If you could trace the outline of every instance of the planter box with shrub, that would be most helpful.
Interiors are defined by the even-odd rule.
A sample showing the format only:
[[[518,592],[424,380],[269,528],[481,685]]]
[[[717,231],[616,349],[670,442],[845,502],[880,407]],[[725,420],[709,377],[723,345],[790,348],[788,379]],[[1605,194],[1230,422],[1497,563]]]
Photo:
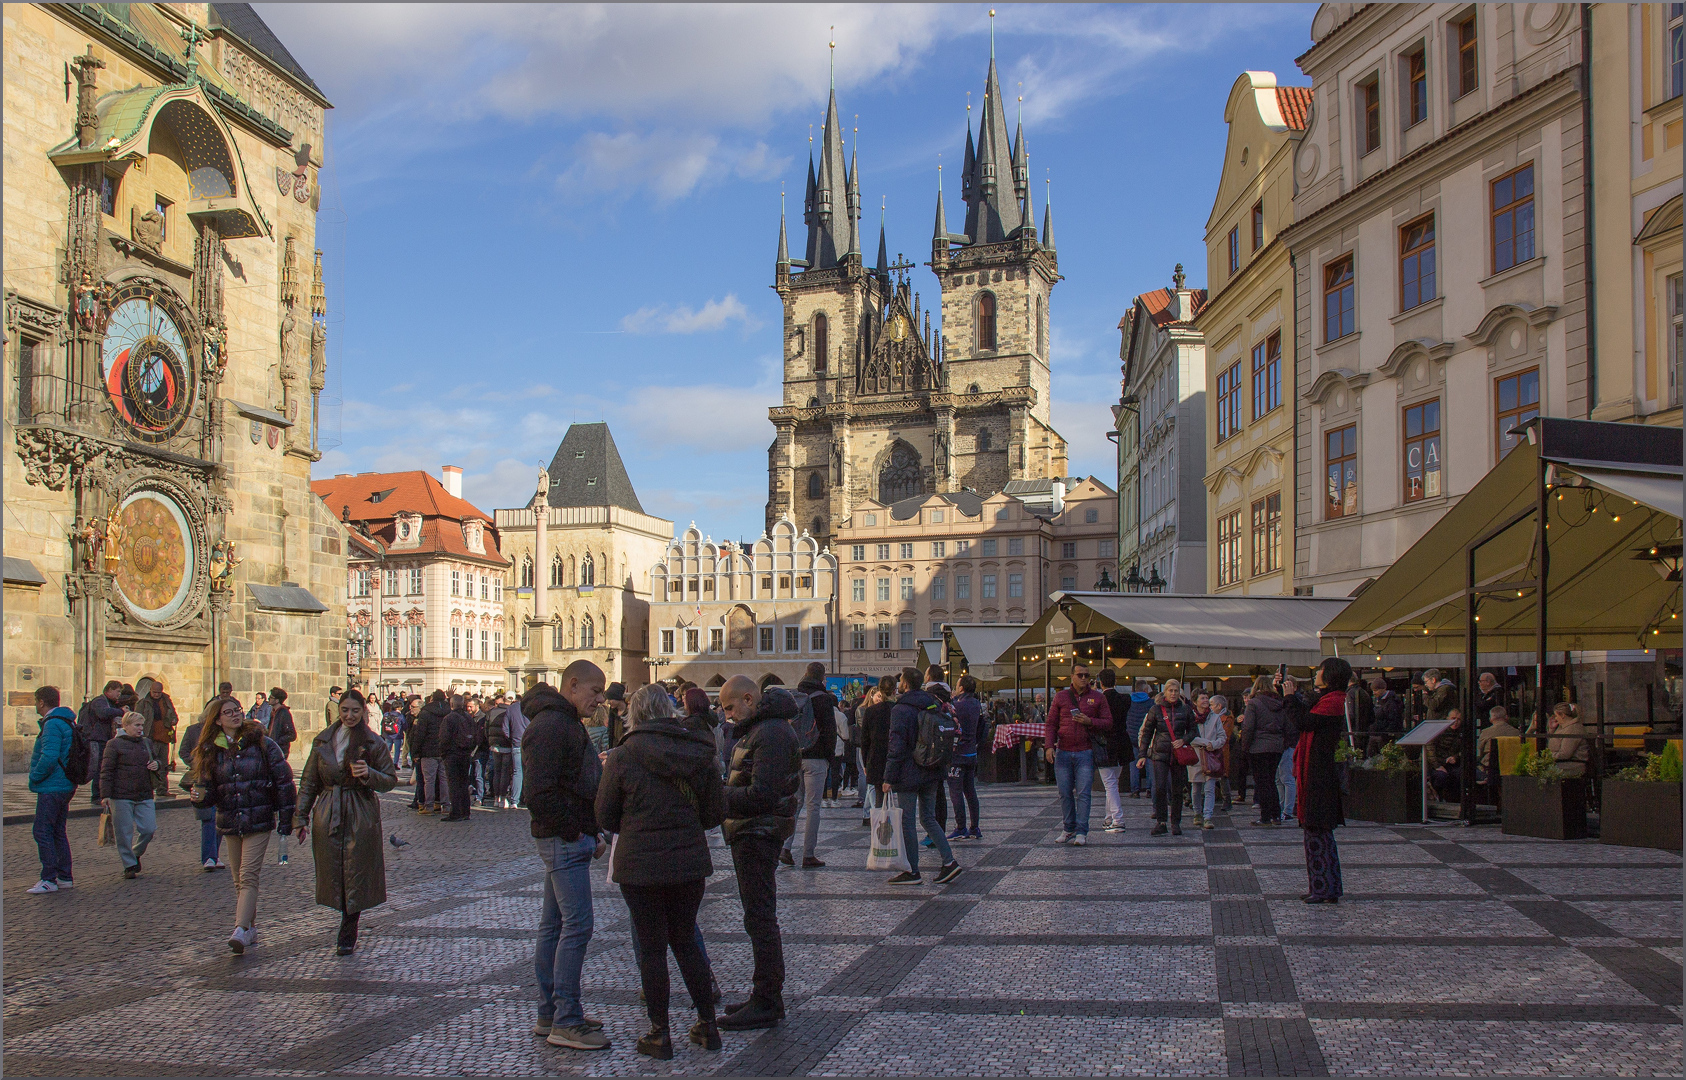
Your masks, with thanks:
[[[1502,832],[1506,834],[1561,840],[1583,839],[1588,836],[1586,786],[1583,778],[1549,779],[1523,775],[1502,777]]]
[[[1643,763],[1626,769],[1604,782],[1601,800],[1601,843],[1651,848],[1679,853],[1682,849],[1682,762],[1677,748],[1671,741],[1659,752],[1646,755]]]
[[[1343,798],[1343,814],[1350,820],[1395,824],[1420,822],[1422,817],[1421,778],[1415,771],[1377,769],[1350,767],[1347,771],[1347,788]]]

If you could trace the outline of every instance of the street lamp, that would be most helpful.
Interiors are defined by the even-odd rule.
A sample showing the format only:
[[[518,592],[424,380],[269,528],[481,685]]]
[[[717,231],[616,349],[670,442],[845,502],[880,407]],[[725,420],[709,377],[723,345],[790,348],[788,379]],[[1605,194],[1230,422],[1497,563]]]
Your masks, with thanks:
[[[1151,577],[1146,583],[1147,590],[1154,593],[1162,592],[1166,588],[1168,584],[1160,575],[1156,565],[1152,569]]]
[[[1119,587],[1118,584],[1110,579],[1107,568],[1102,567],[1099,578],[1094,586],[1095,591],[1117,592]]]
[[[1145,582],[1139,570],[1139,564],[1133,564],[1124,584],[1128,591],[1134,593],[1142,591]]]

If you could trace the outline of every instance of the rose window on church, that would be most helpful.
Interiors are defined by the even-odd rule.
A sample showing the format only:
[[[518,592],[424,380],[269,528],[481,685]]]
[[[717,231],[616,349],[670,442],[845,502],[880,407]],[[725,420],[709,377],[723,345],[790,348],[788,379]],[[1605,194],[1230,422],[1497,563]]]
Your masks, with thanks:
[[[116,517],[118,565],[115,584],[133,612],[147,622],[164,623],[176,615],[187,601],[193,577],[195,554],[191,530],[184,512],[168,495],[145,489],[130,495],[122,504]]]
[[[917,452],[904,443],[898,443],[892,450],[878,477],[879,501],[888,504],[922,494],[924,490],[922,463]]]

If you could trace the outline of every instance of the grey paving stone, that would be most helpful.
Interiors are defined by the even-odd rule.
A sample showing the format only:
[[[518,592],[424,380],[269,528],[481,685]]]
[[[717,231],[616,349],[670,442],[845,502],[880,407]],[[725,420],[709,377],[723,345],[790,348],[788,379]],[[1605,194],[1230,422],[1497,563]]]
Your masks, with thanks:
[[[1678,944],[1682,936],[1682,904],[1677,900],[1665,901],[1575,901],[1571,905],[1604,926],[1635,939],[1663,938]]]
[[[1492,947],[1473,944],[1455,949],[1418,946],[1284,947],[1302,998],[1327,1001],[1474,1002],[1504,1001],[1544,1004],[1640,1004],[1647,1000],[1627,983],[1576,950],[1548,946]],[[1372,977],[1386,971],[1386,979]]]
[[[932,950],[895,990],[899,996],[931,995],[940,997],[991,996],[1055,999],[1066,998],[1114,998],[1125,1000],[1217,1001],[1209,948],[1177,946],[968,946],[963,948],[944,946]]]
[[[1679,1075],[1682,1050],[1680,1026],[1586,1023],[1574,1017],[1556,1017],[1549,1023],[1533,1024],[1493,1021],[1312,1019],[1310,1023],[1332,1074],[1358,1076],[1433,1076],[1602,1075],[1633,1076]]]

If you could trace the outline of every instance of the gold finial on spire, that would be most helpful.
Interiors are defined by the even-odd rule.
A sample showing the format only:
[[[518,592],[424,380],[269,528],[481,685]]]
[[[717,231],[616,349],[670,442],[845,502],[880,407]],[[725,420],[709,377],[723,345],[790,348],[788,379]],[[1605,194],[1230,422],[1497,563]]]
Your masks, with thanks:
[[[990,20],[990,55],[992,62],[995,58],[995,44],[994,21],[996,14],[995,9],[991,8],[988,13]]]
[[[836,46],[835,35],[835,26],[830,26],[830,39],[829,43],[830,55],[830,79],[831,89],[835,91],[835,50]]]

